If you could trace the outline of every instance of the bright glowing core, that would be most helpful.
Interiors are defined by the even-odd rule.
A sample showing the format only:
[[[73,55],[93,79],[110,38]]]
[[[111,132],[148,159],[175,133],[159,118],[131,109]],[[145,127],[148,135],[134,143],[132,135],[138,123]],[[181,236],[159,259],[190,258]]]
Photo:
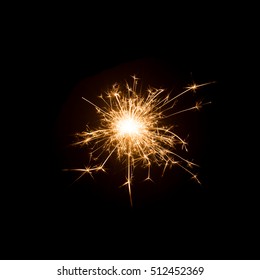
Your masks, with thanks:
[[[118,121],[116,126],[117,128],[117,130],[120,136],[136,136],[140,134],[142,125],[141,123],[132,117],[128,117],[128,116],[123,118]]]

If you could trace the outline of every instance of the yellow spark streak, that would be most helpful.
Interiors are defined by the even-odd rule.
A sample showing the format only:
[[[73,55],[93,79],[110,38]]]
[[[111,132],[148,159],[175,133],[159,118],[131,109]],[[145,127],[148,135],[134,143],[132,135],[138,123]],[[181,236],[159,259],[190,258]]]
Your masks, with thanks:
[[[132,205],[132,195],[131,188],[133,177],[133,170],[139,164],[147,168],[147,179],[151,180],[150,173],[150,168],[153,163],[159,166],[164,165],[163,174],[167,168],[176,164],[186,171],[195,179],[199,182],[197,175],[190,170],[192,167],[197,165],[179,155],[175,151],[177,145],[181,145],[187,151],[187,143],[169,127],[163,124],[163,119],[185,112],[193,110],[198,110],[201,106],[209,103],[196,102],[192,107],[173,112],[176,99],[191,91],[195,91],[198,88],[211,83],[195,84],[188,87],[182,92],[172,98],[168,95],[163,97],[164,89],[148,89],[146,94],[136,92],[138,79],[133,75],[133,83],[131,88],[126,82],[126,92],[122,91],[117,83],[114,85],[105,98],[101,95],[100,97],[104,103],[104,107],[100,107],[82,96],[85,101],[94,106],[100,118],[100,127],[94,131],[88,129],[84,132],[77,135],[83,139],[74,144],[88,145],[93,142],[92,151],[89,156],[96,154],[98,159],[102,158],[103,154],[107,154],[103,160],[99,165],[89,166],[84,169],[64,169],[65,171],[74,170],[82,173],[80,177],[87,173],[91,174],[96,171],[105,171],[104,166],[114,153],[116,154],[119,161],[126,164],[126,182],[122,185],[128,187],[131,207]],[[170,115],[165,113],[171,109]]]

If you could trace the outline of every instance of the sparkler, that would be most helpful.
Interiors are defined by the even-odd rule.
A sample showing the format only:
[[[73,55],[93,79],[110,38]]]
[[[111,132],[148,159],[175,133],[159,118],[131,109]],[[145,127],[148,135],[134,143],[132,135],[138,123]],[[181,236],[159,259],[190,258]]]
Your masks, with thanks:
[[[100,118],[100,127],[95,130],[88,129],[82,133],[76,135],[81,139],[74,145],[87,145],[92,144],[90,155],[90,165],[84,168],[76,169],[65,169],[65,171],[76,171],[82,173],[77,180],[87,173],[93,176],[93,172],[105,171],[105,166],[114,153],[120,162],[126,166],[126,182],[121,186],[127,186],[131,205],[133,205],[131,187],[133,180],[134,170],[139,164],[147,169],[147,173],[146,180],[151,180],[151,165],[154,164],[163,167],[162,176],[167,168],[174,165],[178,165],[187,172],[199,183],[197,176],[191,169],[198,165],[180,156],[176,151],[178,146],[187,151],[187,142],[174,132],[174,126],[168,126],[164,124],[164,119],[192,110],[199,110],[201,106],[209,103],[196,102],[194,106],[178,111],[174,111],[175,101],[185,94],[198,88],[213,83],[193,84],[177,95],[173,97],[163,94],[165,89],[148,88],[145,94],[137,91],[138,78],[133,76],[133,83],[131,87],[126,81],[126,86],[122,89],[118,84],[114,84],[111,90],[107,92],[105,98],[103,95],[99,96],[102,100],[104,104],[102,107],[83,97],[84,100],[95,108]],[[91,164],[95,161],[99,161],[99,163]]]

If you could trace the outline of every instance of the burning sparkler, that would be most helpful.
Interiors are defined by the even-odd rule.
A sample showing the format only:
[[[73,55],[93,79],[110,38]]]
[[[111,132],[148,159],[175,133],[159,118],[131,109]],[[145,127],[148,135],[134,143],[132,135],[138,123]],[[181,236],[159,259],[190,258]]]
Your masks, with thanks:
[[[103,107],[98,106],[91,101],[83,97],[83,100],[94,106],[100,118],[100,127],[95,130],[88,129],[84,132],[77,135],[81,138],[75,145],[87,145],[92,144],[90,155],[90,162],[94,162],[94,157],[101,162],[86,167],[82,169],[64,169],[67,170],[77,171],[82,173],[78,179],[87,173],[91,175],[95,172],[100,171],[105,171],[105,165],[114,153],[119,161],[126,165],[126,180],[123,186],[127,186],[129,194],[131,206],[132,206],[132,198],[131,187],[133,179],[133,173],[136,166],[141,165],[147,168],[147,180],[151,179],[150,170],[152,163],[163,167],[163,175],[167,167],[178,165],[190,174],[196,181],[200,183],[196,174],[191,171],[192,167],[197,165],[179,155],[176,151],[178,145],[187,151],[187,142],[175,133],[172,126],[167,126],[162,123],[165,119],[181,113],[193,110],[199,110],[201,106],[209,103],[196,102],[194,106],[178,111],[174,111],[175,101],[186,93],[193,91],[200,87],[210,84],[211,83],[205,83],[197,85],[193,84],[177,95],[171,98],[169,94],[163,96],[164,89],[149,88],[146,94],[137,91],[138,78],[133,75],[133,83],[131,87],[127,82],[123,90],[118,84],[114,84],[112,88],[105,96],[101,95],[100,97],[104,103]]]

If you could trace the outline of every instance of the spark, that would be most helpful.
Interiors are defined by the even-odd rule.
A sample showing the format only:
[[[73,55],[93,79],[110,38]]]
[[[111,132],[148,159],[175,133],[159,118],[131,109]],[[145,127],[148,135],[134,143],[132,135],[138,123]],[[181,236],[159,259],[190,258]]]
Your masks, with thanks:
[[[131,87],[126,81],[126,86],[123,88],[116,84],[107,92],[105,97],[99,96],[105,104],[101,107],[84,97],[81,98],[95,108],[100,119],[100,126],[96,130],[92,130],[87,127],[87,130],[76,135],[81,139],[75,145],[88,145],[92,144],[90,155],[90,165],[81,169],[63,169],[66,171],[76,171],[82,173],[78,179],[87,174],[93,175],[94,172],[102,171],[105,172],[105,165],[112,157],[115,154],[120,162],[126,166],[126,182],[121,186],[126,186],[128,189],[131,207],[133,205],[131,188],[134,176],[134,169],[138,166],[144,166],[147,170],[147,175],[146,180],[151,180],[151,165],[163,166],[163,174],[167,168],[177,165],[190,174],[193,179],[200,183],[197,174],[193,173],[192,168],[198,165],[180,156],[176,151],[178,146],[187,151],[187,142],[174,132],[174,126],[168,126],[164,124],[164,120],[178,114],[193,110],[199,110],[203,105],[211,103],[196,102],[194,106],[184,109],[178,111],[174,111],[176,100],[189,92],[197,90],[200,87],[213,83],[193,84],[177,95],[171,98],[164,94],[165,89],[148,88],[146,93],[141,92],[137,92],[137,86],[139,79],[133,75],[133,82]],[[101,161],[97,164],[93,164],[96,158]]]

